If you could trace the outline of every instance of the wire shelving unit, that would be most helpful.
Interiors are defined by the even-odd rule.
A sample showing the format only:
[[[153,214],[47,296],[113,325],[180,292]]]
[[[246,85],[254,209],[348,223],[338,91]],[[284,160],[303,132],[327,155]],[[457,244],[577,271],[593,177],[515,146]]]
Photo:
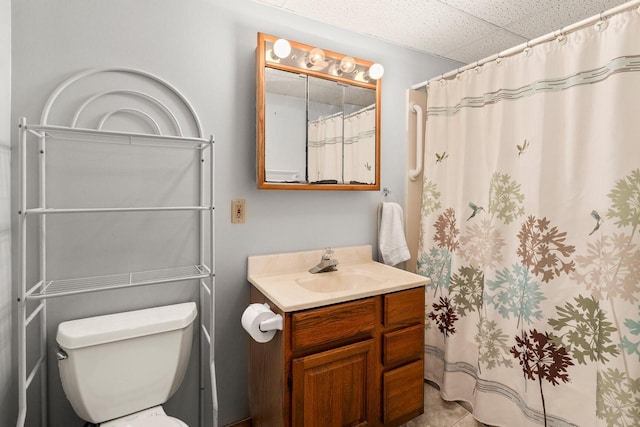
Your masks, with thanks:
[[[214,357],[215,280],[214,261],[214,137],[204,138],[197,114],[185,97],[169,83],[147,72],[128,68],[97,68],[76,74],[59,85],[46,102],[39,124],[29,124],[26,118],[20,118],[18,149],[19,188],[18,207],[18,254],[19,258],[17,312],[18,336],[18,390],[19,409],[17,427],[24,426],[27,413],[27,392],[37,374],[40,374],[41,426],[46,427],[48,422],[47,405],[47,299],[103,291],[194,280],[199,282],[201,347],[200,355],[208,355],[208,360],[201,360],[200,373],[200,391],[207,383],[211,388],[211,405],[213,425],[217,426],[218,409]],[[199,178],[198,203],[192,206],[65,207],[53,208],[47,207],[46,191],[47,187],[47,141],[55,139],[85,143],[135,145],[151,149],[162,147],[197,150],[200,158],[197,165]],[[73,277],[53,280],[47,277],[47,217],[51,215],[90,215],[99,213],[150,212],[181,211],[199,213],[193,226],[198,228],[199,254],[193,265],[177,266],[145,271],[121,272],[90,277]],[[176,101],[184,114],[176,114],[154,95],[127,88],[98,92],[86,99],[76,110],[69,127],[48,124],[49,115],[62,94],[81,80],[98,76],[113,77],[117,75],[132,76],[144,83],[158,86]],[[113,108],[101,117],[96,129],[78,128],[77,123],[84,111],[100,100],[114,96],[134,98],[151,106],[150,114],[138,108]],[[125,114],[146,123],[156,134],[150,134],[103,130],[104,124],[115,114]],[[29,328],[37,319],[40,325],[39,354],[34,366],[28,366],[27,337]],[[29,217],[37,217],[38,254],[35,256],[27,250],[27,232],[36,224],[26,222]],[[27,267],[29,258],[39,258],[39,280],[34,284],[27,284]],[[184,136],[178,117],[185,117],[191,120],[195,130],[195,136]],[[163,135],[154,114],[170,124],[172,135]],[[201,426],[208,417],[204,412],[209,405],[201,391],[200,408]],[[37,207],[28,207],[28,201],[35,198],[32,192],[37,193]],[[37,176],[38,183],[27,183],[31,176]],[[37,166],[27,158],[38,155]],[[28,150],[35,139],[38,150]]]

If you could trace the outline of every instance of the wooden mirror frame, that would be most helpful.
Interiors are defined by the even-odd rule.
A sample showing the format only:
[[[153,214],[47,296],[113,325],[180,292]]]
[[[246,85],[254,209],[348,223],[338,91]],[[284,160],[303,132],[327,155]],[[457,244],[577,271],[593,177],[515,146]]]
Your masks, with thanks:
[[[275,61],[267,60],[267,42],[273,43],[279,38],[258,32],[256,70],[256,152],[257,188],[262,189],[285,190],[322,190],[363,191],[380,191],[380,133],[381,79],[373,80],[373,83],[361,79],[349,78]],[[375,184],[349,184],[345,183],[339,184],[284,182],[272,182],[266,181],[266,173],[265,156],[266,152],[265,139],[265,68],[271,68],[316,77],[341,83],[375,90],[376,94],[375,143]],[[289,41],[293,50],[310,51],[315,47],[292,41]],[[343,57],[348,56],[323,49],[326,57],[339,62]],[[354,57],[356,63],[359,68],[367,69],[374,63]]]

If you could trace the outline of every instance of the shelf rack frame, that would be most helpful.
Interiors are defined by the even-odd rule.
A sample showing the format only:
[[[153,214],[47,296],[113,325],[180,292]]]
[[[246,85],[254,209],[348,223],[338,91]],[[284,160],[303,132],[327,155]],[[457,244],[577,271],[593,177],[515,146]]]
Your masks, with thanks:
[[[40,426],[46,427],[48,423],[47,400],[47,299],[71,295],[191,280],[197,280],[199,284],[200,322],[200,425],[204,426],[206,402],[202,392],[207,382],[211,387],[211,405],[213,425],[217,427],[218,417],[218,403],[215,370],[215,350],[214,346],[215,316],[214,165],[214,150],[215,136],[204,139],[199,118],[190,103],[176,88],[155,75],[132,68],[117,67],[91,69],[77,74],[62,82],[49,97],[43,110],[40,124],[28,124],[26,118],[20,117],[18,147],[18,255],[19,259],[17,308],[18,338],[18,410],[17,427],[25,426],[27,411],[27,392],[36,375],[40,373]],[[160,206],[84,208],[78,207],[48,208],[46,197],[46,146],[48,138],[55,138],[56,134],[65,134],[67,139],[91,143],[104,143],[167,147],[196,150],[200,151],[198,204],[194,206]],[[163,211],[199,211],[198,264],[156,270],[119,273],[103,276],[51,280],[47,278],[46,219],[48,215],[55,215],[133,212],[159,212]],[[49,114],[61,94],[78,81],[93,76],[107,76],[111,73],[118,73],[155,82],[176,99],[196,127],[195,136],[184,136],[176,115],[161,101],[154,96],[136,90],[122,89],[99,92],[82,103],[74,114],[71,127],[47,124]],[[172,125],[175,135],[162,135],[158,124],[151,114],[132,108],[115,108],[103,115],[97,129],[76,128],[79,117],[87,107],[97,100],[114,94],[131,96],[147,101],[158,109]],[[27,219],[30,215],[38,217],[39,282],[32,286],[27,286]],[[156,134],[108,131],[101,128],[113,114],[128,114],[153,125]],[[38,143],[38,207],[28,208],[28,134],[37,136]],[[27,373],[27,329],[37,318],[40,324],[39,349],[38,359]],[[29,300],[38,303],[30,311]],[[205,369],[205,353],[208,357]],[[209,254],[206,260],[206,248]],[[208,311],[209,316],[202,315]]]

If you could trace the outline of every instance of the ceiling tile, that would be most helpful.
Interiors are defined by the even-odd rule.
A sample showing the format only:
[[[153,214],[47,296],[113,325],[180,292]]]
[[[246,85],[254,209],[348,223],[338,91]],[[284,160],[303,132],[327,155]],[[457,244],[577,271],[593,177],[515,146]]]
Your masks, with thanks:
[[[625,0],[321,0],[252,0],[259,3],[275,7],[324,23],[429,53],[464,62],[471,62],[521,43],[528,39],[533,39],[625,3]]]
[[[533,16],[512,23],[506,26],[506,29],[525,37],[532,39],[560,29],[607,10],[624,3],[624,0],[565,0],[557,3],[553,6]]]
[[[403,28],[401,26],[396,30],[399,37],[404,37],[411,46],[420,50],[442,55],[446,52],[465,45],[496,31],[497,27],[438,1],[433,1],[428,4],[428,9],[421,13],[421,20],[418,24]]]
[[[444,3],[496,25],[502,27],[511,23],[525,18],[538,12],[549,8],[558,3],[558,0],[541,0],[533,1],[511,0],[439,0]]]
[[[445,57],[468,64],[498,53],[515,46],[525,43],[528,40],[524,38],[505,30],[501,29],[483,38],[461,47],[452,51],[446,52]]]
[[[373,2],[360,0],[328,2],[322,2],[303,0],[287,0],[284,5],[284,9],[330,24],[360,33],[369,35],[420,50],[440,55],[445,51],[468,44],[495,31],[496,27],[437,0],[410,0],[386,2]]]

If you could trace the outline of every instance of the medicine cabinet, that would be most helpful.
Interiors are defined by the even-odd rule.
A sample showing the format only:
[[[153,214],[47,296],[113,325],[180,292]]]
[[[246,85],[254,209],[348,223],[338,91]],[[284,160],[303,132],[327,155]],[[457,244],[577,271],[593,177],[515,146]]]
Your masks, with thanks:
[[[380,190],[380,80],[383,70],[381,65],[311,46],[258,33],[257,62],[257,183],[259,189],[302,190]]]

